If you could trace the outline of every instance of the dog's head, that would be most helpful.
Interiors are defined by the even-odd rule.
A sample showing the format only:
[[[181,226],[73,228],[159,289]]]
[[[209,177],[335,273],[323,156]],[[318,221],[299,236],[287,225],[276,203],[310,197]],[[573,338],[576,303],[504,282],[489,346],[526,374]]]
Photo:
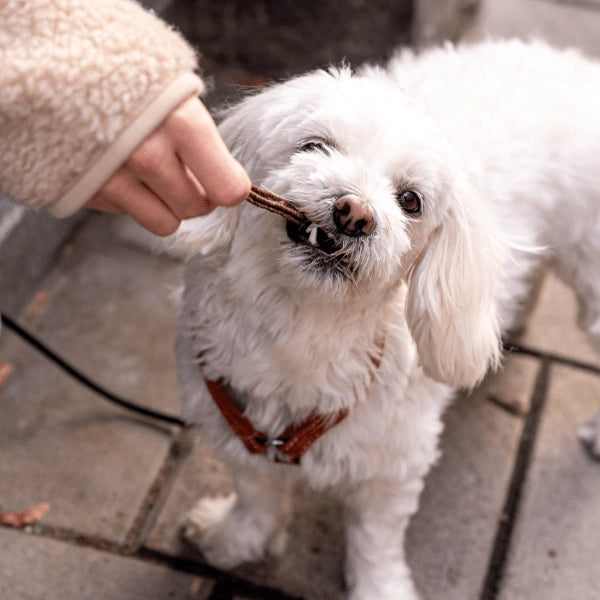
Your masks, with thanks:
[[[374,70],[363,76],[353,75],[348,68],[315,72],[275,86],[246,99],[228,111],[220,127],[223,137],[254,183],[288,199],[310,219],[310,226],[298,227],[252,206],[240,207],[235,219],[228,210],[221,210],[219,237],[212,244],[231,243],[232,261],[240,260],[243,270],[258,268],[264,276],[283,278],[287,287],[301,293],[326,295],[330,303],[367,298],[375,307],[382,297],[404,281],[408,282],[407,318],[424,368],[435,379],[459,386],[471,386],[481,379],[490,364],[499,360],[499,339],[492,296],[499,269],[490,224],[481,202],[449,145],[420,108],[381,72]]]

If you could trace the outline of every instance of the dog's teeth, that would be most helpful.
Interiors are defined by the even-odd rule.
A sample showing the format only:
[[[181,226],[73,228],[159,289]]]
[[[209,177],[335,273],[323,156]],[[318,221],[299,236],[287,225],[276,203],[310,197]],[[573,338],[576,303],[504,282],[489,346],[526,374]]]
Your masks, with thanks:
[[[307,230],[307,233],[309,233],[309,237],[308,240],[310,244],[314,246],[317,245],[317,238],[318,228],[315,224],[311,224]]]

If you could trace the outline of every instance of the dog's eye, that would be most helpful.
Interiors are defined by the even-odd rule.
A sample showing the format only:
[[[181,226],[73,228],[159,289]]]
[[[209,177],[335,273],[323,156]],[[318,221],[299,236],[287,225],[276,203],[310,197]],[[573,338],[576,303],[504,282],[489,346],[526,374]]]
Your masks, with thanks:
[[[321,152],[328,155],[330,151],[328,147],[325,142],[317,140],[310,140],[303,143],[299,147],[300,152],[312,152],[316,151]]]
[[[422,211],[422,201],[420,195],[416,192],[412,190],[405,190],[396,195],[399,206],[407,213],[413,215],[419,215]]]

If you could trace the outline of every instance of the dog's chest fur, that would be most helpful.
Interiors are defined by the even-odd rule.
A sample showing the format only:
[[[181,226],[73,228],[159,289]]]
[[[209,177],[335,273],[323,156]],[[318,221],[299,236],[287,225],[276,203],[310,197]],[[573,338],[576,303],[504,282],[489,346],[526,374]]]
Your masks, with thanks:
[[[229,270],[231,258],[225,249],[211,256],[192,260],[187,266],[184,305],[180,326],[180,337],[187,340],[185,353],[199,357],[196,365],[188,359],[180,362],[185,412],[192,420],[205,424],[207,433],[222,449],[228,445],[239,455],[238,440],[232,442],[233,434],[219,421],[218,410],[204,391],[201,377],[227,381],[257,429],[276,436],[286,426],[305,417],[313,410],[327,414],[349,407],[349,417],[320,440],[302,460],[318,480],[321,464],[324,481],[332,476],[332,469],[341,476],[341,469],[333,466],[336,462],[348,462],[347,448],[357,445],[378,447],[366,454],[370,459],[360,469],[380,469],[388,454],[415,456],[415,439],[427,446],[421,450],[432,458],[436,452],[435,436],[420,434],[438,423],[449,394],[447,388],[426,378],[416,364],[416,353],[402,314],[402,287],[378,306],[358,302],[330,305],[322,298],[300,303],[289,290],[259,279],[245,280],[240,272]],[[396,433],[402,429],[410,434],[400,437]],[[380,444],[387,436],[389,444]]]
[[[310,299],[307,295],[300,297],[280,284],[257,277],[252,268],[240,273],[223,257],[214,261],[198,260],[187,266],[188,281],[186,287],[187,327],[191,326],[195,356],[199,356],[202,373],[207,378],[224,380],[237,392],[242,402],[264,406],[275,398],[278,404],[284,403],[294,416],[316,409],[322,412],[333,412],[363,401],[377,375],[377,365],[387,345],[393,344],[393,333],[386,331],[397,322],[403,322],[399,302],[387,301],[383,307],[351,302],[329,302],[323,298]],[[411,345],[408,336],[405,343]]]

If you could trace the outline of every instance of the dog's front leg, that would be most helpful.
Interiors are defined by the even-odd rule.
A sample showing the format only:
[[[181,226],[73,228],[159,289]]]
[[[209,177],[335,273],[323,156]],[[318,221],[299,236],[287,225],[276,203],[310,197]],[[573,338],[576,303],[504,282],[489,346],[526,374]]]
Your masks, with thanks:
[[[361,484],[345,497],[347,509],[347,534],[346,577],[350,592],[349,596],[350,600],[417,600],[418,596],[405,560],[404,542],[405,532],[410,518],[418,506],[418,500],[422,487],[422,479],[416,479],[408,483],[386,480],[373,480]]]
[[[243,563],[259,561],[267,554],[277,556],[284,552],[286,539],[286,529],[291,513],[291,504],[288,479],[280,468],[260,458],[261,464],[253,461],[242,465],[230,466],[234,480],[236,492],[226,497],[206,497],[201,499],[187,515],[183,533],[186,540],[200,549],[209,563],[221,569],[231,569]]]

